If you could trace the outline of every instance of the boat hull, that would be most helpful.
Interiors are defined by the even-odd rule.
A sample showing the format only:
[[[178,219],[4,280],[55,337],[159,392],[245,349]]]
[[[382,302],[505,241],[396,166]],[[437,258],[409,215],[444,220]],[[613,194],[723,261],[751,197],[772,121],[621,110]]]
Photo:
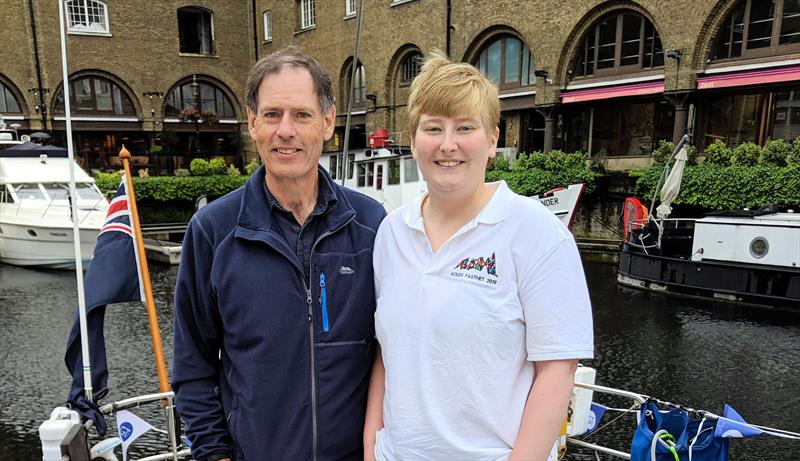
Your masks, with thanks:
[[[75,267],[75,258],[72,228],[47,227],[2,223],[2,234],[0,234],[0,262],[21,266],[60,269],[69,269]],[[82,261],[87,262],[91,260],[99,229],[81,229],[80,233]]]
[[[626,244],[620,252],[618,283],[635,288],[668,293],[701,297],[750,304],[783,308],[800,309],[800,268],[748,264],[708,260],[696,261],[672,257],[647,254]]]

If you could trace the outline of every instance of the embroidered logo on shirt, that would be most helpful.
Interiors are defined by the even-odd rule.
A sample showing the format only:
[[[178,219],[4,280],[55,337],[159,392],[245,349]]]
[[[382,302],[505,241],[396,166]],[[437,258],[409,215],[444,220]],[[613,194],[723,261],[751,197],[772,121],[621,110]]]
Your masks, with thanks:
[[[349,275],[354,273],[354,271],[352,268],[345,266],[341,266],[339,270],[340,274],[347,275]]]
[[[498,277],[496,270],[496,257],[494,252],[492,255],[486,258],[482,257],[476,258],[465,258],[454,267],[454,269],[458,269],[483,271],[485,268],[488,275]]]

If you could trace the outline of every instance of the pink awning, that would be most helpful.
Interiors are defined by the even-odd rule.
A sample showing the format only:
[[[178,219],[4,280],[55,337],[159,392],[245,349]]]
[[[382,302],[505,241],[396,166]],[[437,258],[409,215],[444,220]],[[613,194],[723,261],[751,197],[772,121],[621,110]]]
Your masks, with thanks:
[[[776,83],[793,81],[796,82],[800,81],[800,66],[787,67],[770,69],[719,75],[712,75],[697,78],[697,90],[734,87],[772,83]]]
[[[663,93],[664,89],[664,81],[653,82],[634,84],[613,86],[563,92],[561,94],[562,103],[572,103],[613,98],[646,95],[659,93]]]

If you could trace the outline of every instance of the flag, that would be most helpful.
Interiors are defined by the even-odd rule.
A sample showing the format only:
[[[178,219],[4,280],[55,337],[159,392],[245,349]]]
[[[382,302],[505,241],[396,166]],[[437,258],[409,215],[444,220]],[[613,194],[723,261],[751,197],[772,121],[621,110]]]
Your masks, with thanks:
[[[588,429],[583,435],[589,434],[597,429],[602,418],[608,407],[592,402],[590,408],[588,416]]]
[[[140,436],[154,428],[154,427],[131,412],[126,410],[121,410],[116,412],[116,419],[118,431],[122,446],[123,461],[127,461],[127,447]]]
[[[72,376],[72,383],[67,402],[74,409],[80,413],[83,418],[92,420],[99,434],[104,435],[107,428],[105,420],[99,411],[97,402],[108,393],[107,384],[108,373],[103,329],[105,309],[108,304],[143,300],[142,284],[140,281],[134,233],[131,222],[130,208],[124,175],[115,197],[110,202],[106,220],[98,236],[92,260],[85,275],[85,296],[87,316],[87,325],[92,377],[93,400],[89,402],[84,393],[83,367],[79,320],[77,311],[74,317],[73,325],[67,344],[65,363]]]
[[[760,429],[755,427],[747,423],[741,415],[729,405],[725,403],[723,413],[723,417],[719,418],[716,425],[715,433],[715,437],[728,438],[737,438],[758,436],[764,432]]]

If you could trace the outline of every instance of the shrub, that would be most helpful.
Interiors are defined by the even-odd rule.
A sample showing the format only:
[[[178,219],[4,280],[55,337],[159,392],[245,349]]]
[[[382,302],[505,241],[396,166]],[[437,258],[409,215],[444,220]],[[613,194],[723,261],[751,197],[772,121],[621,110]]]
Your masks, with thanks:
[[[732,152],[721,139],[715,139],[713,143],[707,146],[704,152],[705,156],[705,162],[716,165],[726,166],[731,164]]]
[[[758,163],[758,161],[761,155],[761,149],[757,144],[750,142],[746,142],[737,146],[733,151],[732,160],[733,165],[752,166]]]
[[[97,170],[93,172],[93,175],[97,186],[105,195],[109,192],[114,192],[118,189],[121,179],[121,172],[107,173]]]
[[[190,163],[190,171],[193,176],[209,176],[211,168],[209,162],[204,159],[200,158],[194,158]]]
[[[663,164],[667,162],[675,147],[674,143],[670,141],[666,140],[660,140],[657,148],[652,151],[651,155],[655,163]]]
[[[508,157],[504,155],[498,154],[492,159],[487,168],[487,170],[510,171],[511,169],[511,162]]]
[[[226,174],[230,176],[241,176],[241,172],[240,171],[234,164],[230,164],[227,168],[227,172]]]
[[[258,168],[260,165],[260,159],[253,159],[252,161],[248,163],[245,167],[245,171],[248,176],[252,175]]]
[[[787,158],[787,164],[800,164],[800,137],[797,137],[792,144],[793,148],[791,154]]]
[[[187,177],[191,175],[191,174],[190,170],[182,168],[178,168],[174,170],[174,176],[179,177]]]
[[[155,145],[150,146],[150,147],[149,151],[150,155],[158,155],[163,154],[164,150],[163,146],[157,145],[153,144]]]
[[[510,169],[492,168],[487,170],[486,179],[490,181],[505,180],[511,189],[522,195],[528,196],[542,193],[556,187],[562,187],[576,183],[586,183],[587,193],[591,193],[596,186],[596,179],[603,174],[587,167],[586,155],[580,152],[576,152],[567,154],[561,151],[552,151],[548,153],[536,152],[520,155],[518,159],[512,164]]]
[[[760,163],[772,164],[782,166],[786,165],[787,160],[792,153],[793,146],[783,139],[768,139],[761,152]]]
[[[226,175],[228,172],[228,168],[224,160],[220,158],[214,158],[209,161],[209,175]]]

